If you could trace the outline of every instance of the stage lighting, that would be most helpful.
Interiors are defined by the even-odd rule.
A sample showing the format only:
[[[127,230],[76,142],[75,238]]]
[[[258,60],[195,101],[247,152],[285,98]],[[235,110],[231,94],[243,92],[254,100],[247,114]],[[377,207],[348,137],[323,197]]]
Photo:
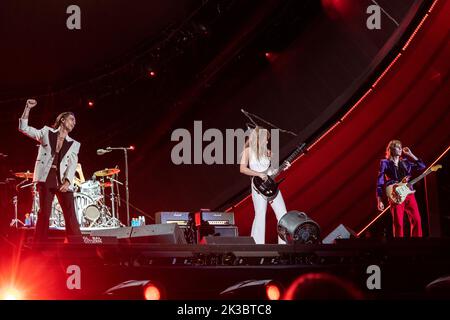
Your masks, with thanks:
[[[305,273],[296,278],[286,290],[284,295],[283,300],[334,300],[338,299],[341,300],[359,300],[364,299],[364,294],[357,286],[348,280],[329,273],[321,272],[316,272],[312,273]]]
[[[161,300],[162,295],[161,292],[160,288],[154,284],[150,282],[144,287],[143,291],[145,300]]]
[[[264,280],[248,280],[240,282],[226,289],[220,293],[220,297],[226,299],[241,299],[274,300],[279,300],[283,292],[283,288],[281,284],[276,281],[269,279]]]
[[[266,286],[266,293],[268,300],[279,300],[281,296],[281,291],[279,286],[274,284],[270,284]]]
[[[166,298],[165,292],[162,285],[153,281],[147,280],[131,280],[120,283],[120,284],[109,289],[103,295],[110,299],[131,300],[161,300]]]
[[[1,290],[1,300],[23,300],[24,298],[24,297],[21,291],[13,287],[9,287]]]
[[[431,298],[444,299],[450,297],[450,276],[446,276],[439,278],[429,283],[426,287],[426,292],[427,296]]]
[[[279,237],[285,241],[289,244],[314,244],[319,243],[320,239],[320,228],[318,224],[307,216],[305,213],[297,211],[291,211],[287,213],[279,220],[277,228]]]

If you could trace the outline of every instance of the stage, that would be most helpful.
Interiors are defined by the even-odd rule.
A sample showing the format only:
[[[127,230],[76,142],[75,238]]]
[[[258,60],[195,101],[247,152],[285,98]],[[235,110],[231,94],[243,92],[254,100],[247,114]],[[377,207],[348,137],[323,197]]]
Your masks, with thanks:
[[[208,244],[192,245],[118,242],[107,244],[84,244],[55,242],[36,247],[24,243],[24,234],[20,233],[3,242],[2,274],[6,276],[9,269],[17,285],[27,292],[25,299],[144,299],[143,287],[151,282],[160,289],[162,299],[175,300],[214,300],[227,299],[268,300],[260,283],[273,283],[277,285],[282,296],[297,277],[310,273],[330,274],[346,281],[362,292],[364,299],[414,299],[450,297],[448,279],[435,284],[433,288],[425,288],[433,281],[449,275],[450,265],[450,239],[407,239],[395,240],[355,239],[339,240],[334,244],[300,245]],[[246,286],[220,294],[226,289],[244,281]],[[378,280],[373,282],[375,274]]]
[[[0,86],[0,134],[3,138],[0,153],[0,299],[85,300],[131,299],[136,300],[247,300],[360,299],[371,300],[450,298],[450,59],[449,30],[450,0],[367,1],[307,0],[215,0],[151,1],[125,6],[122,1],[110,0],[107,7],[97,1],[79,0],[75,6],[57,0],[40,7],[4,0],[5,26],[2,37],[9,50],[2,50]],[[32,244],[35,225],[37,237],[44,243]],[[275,244],[280,237],[287,245]]]

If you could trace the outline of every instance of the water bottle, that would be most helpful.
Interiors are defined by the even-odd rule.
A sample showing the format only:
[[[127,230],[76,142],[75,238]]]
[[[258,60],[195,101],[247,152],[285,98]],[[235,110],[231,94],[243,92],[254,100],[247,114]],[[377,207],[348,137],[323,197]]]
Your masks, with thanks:
[[[31,221],[30,214],[26,213],[28,214],[25,214],[25,227],[30,227],[32,226]]]

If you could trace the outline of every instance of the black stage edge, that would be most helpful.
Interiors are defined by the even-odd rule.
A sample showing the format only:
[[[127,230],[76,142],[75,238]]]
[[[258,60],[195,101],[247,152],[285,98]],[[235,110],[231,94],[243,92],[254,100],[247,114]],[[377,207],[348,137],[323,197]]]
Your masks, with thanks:
[[[285,290],[299,276],[306,273],[325,272],[339,277],[351,283],[362,291],[366,299],[397,299],[450,298],[448,281],[440,285],[439,292],[426,290],[426,286],[437,279],[450,275],[450,239],[399,239],[387,241],[358,239],[342,240],[330,245],[255,245],[239,244],[229,245],[153,244],[137,243],[93,244],[49,243],[38,248],[32,248],[24,242],[23,232],[2,242],[2,267],[15,260],[17,280],[33,285],[28,297],[36,299],[106,299],[116,297],[103,295],[109,289],[129,280],[151,280],[164,289],[164,299],[209,300],[224,299],[219,293],[238,282],[249,280],[272,280],[280,284]],[[374,267],[379,268],[381,289],[368,289],[368,284]],[[131,292],[116,298],[142,299],[142,291]],[[78,288],[68,288],[68,283],[72,281],[75,273],[81,275]],[[226,299],[240,299],[237,294]],[[254,299],[264,299],[255,294]]]

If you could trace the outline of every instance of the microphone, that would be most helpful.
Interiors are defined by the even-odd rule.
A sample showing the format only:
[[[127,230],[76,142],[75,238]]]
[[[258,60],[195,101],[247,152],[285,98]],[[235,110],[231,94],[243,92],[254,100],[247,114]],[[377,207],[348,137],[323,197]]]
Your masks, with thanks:
[[[97,151],[97,155],[103,155],[112,151],[113,150],[102,149],[98,149]]]

